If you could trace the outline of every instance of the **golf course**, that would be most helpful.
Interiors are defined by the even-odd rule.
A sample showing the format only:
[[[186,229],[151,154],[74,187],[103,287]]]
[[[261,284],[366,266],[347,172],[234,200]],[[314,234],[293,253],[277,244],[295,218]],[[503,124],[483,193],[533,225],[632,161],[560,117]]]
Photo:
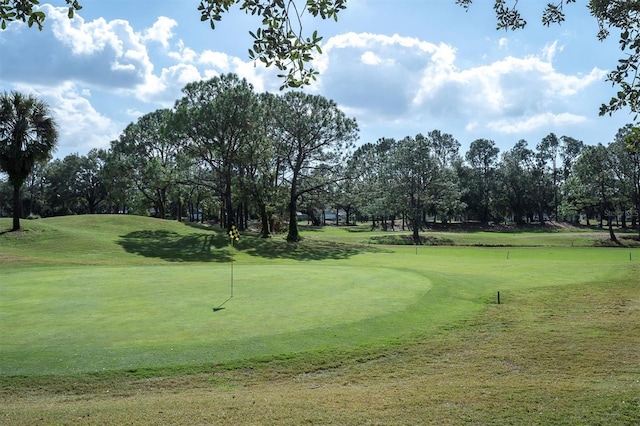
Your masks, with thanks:
[[[335,424],[411,425],[422,424],[579,424],[624,425],[640,423],[640,250],[635,233],[618,232],[622,245],[608,248],[606,230],[582,227],[434,230],[424,232],[428,245],[401,244],[411,231],[373,231],[370,224],[345,227],[301,227],[302,242],[288,244],[281,235],[262,240],[257,233],[241,231],[238,242],[218,227],[125,215],[79,215],[24,221],[22,231],[9,232],[10,218],[0,218],[0,425],[69,424]]]

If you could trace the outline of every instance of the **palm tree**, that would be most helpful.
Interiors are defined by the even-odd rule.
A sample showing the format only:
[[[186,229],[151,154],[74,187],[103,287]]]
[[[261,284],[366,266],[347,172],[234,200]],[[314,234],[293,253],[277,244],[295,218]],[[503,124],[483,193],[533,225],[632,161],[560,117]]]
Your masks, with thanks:
[[[13,232],[20,229],[21,204],[20,189],[36,163],[48,160],[57,143],[58,133],[48,105],[42,101],[30,95],[26,96],[18,92],[4,93],[0,96],[0,170],[8,174],[8,180],[13,189]]]

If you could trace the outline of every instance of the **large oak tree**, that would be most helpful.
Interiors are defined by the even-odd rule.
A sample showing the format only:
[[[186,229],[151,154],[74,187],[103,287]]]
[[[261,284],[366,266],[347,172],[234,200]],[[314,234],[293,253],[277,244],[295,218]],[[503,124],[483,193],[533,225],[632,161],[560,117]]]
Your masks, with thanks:
[[[297,202],[303,195],[326,187],[328,183],[340,178],[340,173],[344,172],[346,155],[358,136],[358,128],[354,119],[347,118],[334,102],[323,97],[294,91],[272,99],[270,137],[277,146],[276,150],[285,160],[288,166],[288,174],[286,178],[289,183],[290,193],[288,210],[289,214],[289,231],[286,239],[291,242],[300,240],[297,225]]]

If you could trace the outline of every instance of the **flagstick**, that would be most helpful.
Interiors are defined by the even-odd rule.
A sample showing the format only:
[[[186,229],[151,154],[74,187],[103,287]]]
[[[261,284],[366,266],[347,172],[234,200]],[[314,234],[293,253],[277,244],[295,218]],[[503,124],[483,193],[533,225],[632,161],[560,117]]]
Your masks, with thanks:
[[[231,283],[230,287],[231,289],[230,294],[230,298],[233,298],[234,275],[233,267],[234,259],[234,253],[233,249],[234,245],[234,240],[232,237],[231,242]]]
[[[231,250],[230,254],[231,260],[231,293],[230,298],[233,298],[233,292],[234,278],[233,274],[234,252],[234,241],[239,241],[239,234],[237,229],[234,224],[229,232],[229,236],[231,240],[231,246],[230,250]]]

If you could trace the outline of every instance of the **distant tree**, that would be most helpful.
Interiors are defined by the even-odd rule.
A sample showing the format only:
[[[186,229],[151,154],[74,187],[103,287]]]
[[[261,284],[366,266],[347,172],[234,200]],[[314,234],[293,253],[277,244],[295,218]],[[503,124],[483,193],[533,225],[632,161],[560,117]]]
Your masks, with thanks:
[[[434,221],[437,215],[443,223],[448,222],[453,216],[462,214],[463,210],[466,208],[466,204],[461,200],[463,192],[460,185],[459,176],[456,170],[462,159],[459,153],[460,143],[450,134],[443,133],[438,130],[433,130],[427,135],[435,164],[435,174],[433,183],[430,189],[430,199],[431,209],[434,214]]]
[[[125,170],[126,174],[135,184],[138,190],[153,205],[156,217],[165,218],[167,207],[169,191],[176,181],[176,157],[180,149],[176,135],[172,128],[172,111],[168,109],[161,109],[141,116],[136,122],[128,125],[118,140],[112,142],[111,150],[115,153],[121,155],[122,160],[126,163]]]
[[[130,175],[130,171],[127,158],[123,153],[115,152],[111,149],[105,152],[104,161],[101,172],[102,181],[106,192],[105,203],[107,212],[116,214],[121,213],[130,213],[134,211],[134,207],[136,195],[135,185]],[[116,141],[111,142],[112,146]]]
[[[55,159],[47,164],[44,171],[46,202],[47,207],[46,212],[46,216],[57,216],[86,213],[83,204],[79,190],[79,184],[78,179],[81,166],[82,158],[78,153],[66,155],[63,159]]]
[[[47,208],[46,201],[46,180],[45,173],[48,163],[43,162],[39,163],[35,163],[31,172],[23,184],[22,193],[22,204],[23,213],[27,211],[29,215],[37,215],[44,216]]]
[[[612,225],[612,219],[615,215],[617,188],[616,176],[611,161],[611,153],[608,148],[601,144],[593,146],[587,146],[577,160],[575,166],[575,176],[585,194],[591,199],[592,206],[596,208],[600,217],[600,226],[602,226],[603,218],[607,219],[610,238],[612,241],[617,242]]]
[[[572,172],[573,166],[577,158],[578,158],[585,146],[583,142],[574,138],[566,136],[562,136],[561,139],[560,153],[561,161],[561,178],[564,182],[569,178]]]
[[[525,140],[519,140],[512,149],[503,153],[501,160],[498,166],[498,193],[504,206],[506,211],[513,216],[515,222],[519,225],[525,224],[525,218],[533,213],[535,206],[532,196],[533,183],[534,153],[531,149],[529,149]]]
[[[552,211],[554,220],[558,220],[558,215],[560,183],[558,168],[558,163],[560,144],[560,139],[553,133],[544,137],[537,146],[537,158],[539,174],[538,185],[539,190],[538,194],[538,213],[541,224],[543,222],[543,216],[548,207]],[[551,211],[548,216],[552,216]]]
[[[391,194],[390,178],[385,174],[389,169],[386,165],[390,158],[392,150],[397,142],[391,138],[381,138],[375,143],[366,143],[358,147],[348,160],[347,171],[348,180],[351,182],[354,193],[358,196],[358,209],[361,214],[370,218],[372,222],[372,227],[377,227],[378,219],[386,230],[386,218],[393,215],[395,207]]]
[[[0,173],[0,217],[6,216],[11,209],[12,203],[12,189],[9,184],[5,178],[7,178]]]
[[[485,139],[479,139],[472,142],[465,156],[465,158],[471,169],[466,183],[469,190],[466,195],[467,204],[481,222],[486,223],[490,221],[492,203],[496,185],[495,174],[499,150],[494,141]]]
[[[629,124],[618,130],[614,140],[609,146],[613,171],[616,175],[623,197],[620,205],[625,211],[631,211],[632,215],[632,226],[637,225],[638,215],[640,208],[640,155],[637,151],[629,149],[626,143],[627,138],[633,133],[633,127]],[[626,214],[623,214],[623,227],[626,223],[625,218]]]
[[[390,184],[398,204],[403,208],[412,230],[412,239],[415,244],[420,244],[419,232],[422,227],[424,218],[430,201],[431,187],[437,176],[437,164],[434,158],[430,140],[421,134],[414,137],[405,137],[395,145],[388,164],[389,169],[387,173],[391,177]]]
[[[30,95],[24,95],[18,92],[5,93],[0,96],[0,171],[7,173],[9,182],[13,187],[13,231],[19,230],[22,211],[20,192],[21,187],[36,163],[47,161],[56,147],[58,134],[55,122],[46,103]]]
[[[87,213],[92,214],[101,212],[103,208],[102,205],[107,196],[104,178],[104,167],[107,156],[106,151],[101,149],[91,149],[87,155],[81,157],[79,167],[77,180],[78,188],[78,193],[82,198],[86,205]]]

